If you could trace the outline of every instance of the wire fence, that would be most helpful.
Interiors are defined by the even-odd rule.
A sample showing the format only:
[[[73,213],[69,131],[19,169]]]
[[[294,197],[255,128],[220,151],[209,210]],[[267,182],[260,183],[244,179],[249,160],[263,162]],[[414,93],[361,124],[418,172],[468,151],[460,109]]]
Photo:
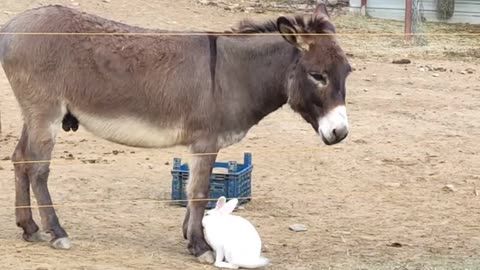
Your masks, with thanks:
[[[224,32],[226,33],[218,32],[115,32],[111,33],[107,32],[0,32],[0,35],[13,35],[36,36],[209,36],[213,35],[220,36],[276,36],[281,35],[277,32],[267,33],[232,33]],[[301,33],[287,34],[289,33],[282,34],[287,36],[291,35],[310,36],[405,36],[409,35],[414,36],[480,36],[480,32],[476,33],[477,32],[469,33],[471,32],[457,33],[407,33],[402,32],[370,33],[366,32],[364,33]]]
[[[67,32],[63,33],[59,32],[0,32],[0,35],[46,36],[207,36],[211,35],[224,36],[277,36],[281,34],[277,33],[256,33],[202,32],[117,32],[113,33],[101,32],[93,32],[77,33]],[[164,204],[194,201],[212,201],[216,199],[205,199],[173,200],[160,200],[146,199],[125,201],[109,202],[76,203],[66,204],[40,205],[2,207],[9,209],[36,208],[53,207],[70,207],[87,206],[112,205],[145,203],[164,203]],[[473,37],[480,36],[480,33],[417,33],[406,34],[402,32],[395,33],[389,32],[387,33],[299,33],[294,35],[313,36],[404,36],[408,35],[415,36],[465,36]],[[85,165],[89,165],[86,159],[69,159],[55,158],[57,159],[39,160],[0,160],[0,163],[10,163],[14,165],[25,164],[60,163],[71,164],[76,161],[84,162]],[[204,156],[215,156],[220,154],[220,152],[209,152],[209,153],[169,154],[169,155],[185,157]],[[306,149],[296,149],[294,150],[270,150],[267,154],[272,155],[284,153],[305,153]],[[255,199],[270,198],[266,196],[258,196],[254,197],[243,197],[238,199]],[[229,152],[224,154],[232,155],[236,153]]]

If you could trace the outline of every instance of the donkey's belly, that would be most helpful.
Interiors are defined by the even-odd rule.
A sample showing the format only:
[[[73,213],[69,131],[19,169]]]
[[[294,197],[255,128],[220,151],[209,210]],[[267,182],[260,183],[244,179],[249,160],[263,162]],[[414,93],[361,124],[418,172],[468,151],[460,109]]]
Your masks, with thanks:
[[[180,127],[174,128],[165,128],[159,127],[149,124],[145,121],[131,117],[120,116],[117,118],[105,118],[101,116],[96,116],[73,110],[72,113],[79,121],[80,125],[93,134],[100,137],[113,142],[130,146],[153,148],[162,148],[177,145],[182,143],[183,131]]]

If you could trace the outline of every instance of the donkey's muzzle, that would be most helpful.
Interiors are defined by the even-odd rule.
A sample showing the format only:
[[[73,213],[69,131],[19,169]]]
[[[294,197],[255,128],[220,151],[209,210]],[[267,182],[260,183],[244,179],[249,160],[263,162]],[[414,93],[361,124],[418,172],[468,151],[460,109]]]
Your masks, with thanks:
[[[332,145],[340,142],[346,138],[349,132],[348,121],[346,113],[346,110],[344,106],[338,106],[319,119],[319,128],[318,132],[322,138],[323,142],[327,145]]]

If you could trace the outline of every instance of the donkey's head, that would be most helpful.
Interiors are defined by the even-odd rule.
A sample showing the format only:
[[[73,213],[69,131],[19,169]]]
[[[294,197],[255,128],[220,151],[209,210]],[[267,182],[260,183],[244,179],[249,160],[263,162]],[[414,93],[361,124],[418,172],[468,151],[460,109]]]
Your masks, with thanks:
[[[289,103],[293,110],[297,112],[309,123],[322,138],[323,142],[328,145],[336,144],[343,140],[348,134],[348,123],[345,104],[346,90],[346,79],[351,69],[345,54],[338,44],[334,36],[335,28],[330,20],[325,4],[319,4],[310,18],[295,17],[291,18],[281,17],[277,19],[277,26],[278,30],[285,40],[297,48],[299,53],[289,71],[287,80],[289,99]]]

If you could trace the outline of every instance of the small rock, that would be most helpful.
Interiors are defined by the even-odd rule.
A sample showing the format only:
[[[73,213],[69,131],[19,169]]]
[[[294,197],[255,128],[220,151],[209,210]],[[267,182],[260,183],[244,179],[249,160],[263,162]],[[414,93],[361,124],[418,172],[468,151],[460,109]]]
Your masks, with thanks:
[[[455,185],[447,184],[449,185],[446,185],[441,189],[448,192],[455,192],[458,190],[453,186]]]
[[[401,243],[395,242],[394,243],[388,244],[387,245],[387,246],[392,247],[394,247],[399,248],[403,246]]]
[[[369,78],[365,78],[364,80],[368,82],[373,81]]]
[[[403,94],[401,93],[396,93],[397,96],[401,96]]]
[[[424,72],[425,72],[425,68],[419,68],[419,71]]]
[[[400,59],[396,60],[393,60],[392,63],[395,64],[410,64],[411,62],[411,60],[407,59]]]
[[[37,267],[36,270],[48,270],[48,268],[46,267]]]
[[[469,74],[472,74],[476,71],[472,68],[467,68],[465,71]]]
[[[171,164],[167,161],[168,162],[166,162],[163,164],[167,166]]]
[[[307,227],[303,224],[293,224],[289,226],[289,229],[295,232],[300,232],[307,231]]]
[[[114,155],[118,155],[119,153],[119,151],[117,150],[113,150],[112,153]]]
[[[153,166],[152,165],[148,165],[148,169],[153,169]]]
[[[439,77],[439,74],[437,73],[432,74],[433,77]]]
[[[465,75],[468,73],[465,71],[460,71],[460,74]]]
[[[112,1],[110,0],[102,0],[102,2],[106,3],[110,3]]]
[[[368,89],[364,88],[363,90],[364,92],[368,92]]]
[[[446,68],[442,67],[436,67],[432,69],[435,71],[445,72],[448,70]]]
[[[205,5],[210,6],[215,6],[219,5],[217,3],[213,1],[209,1],[201,0],[200,2]]]
[[[475,188],[473,193],[475,196],[479,196],[479,191],[476,189]],[[0,166],[0,171],[2,169]]]
[[[401,186],[401,184],[399,183],[385,183],[384,185],[388,187],[392,187],[397,188]]]
[[[135,154],[135,151],[130,151],[131,154]]]

